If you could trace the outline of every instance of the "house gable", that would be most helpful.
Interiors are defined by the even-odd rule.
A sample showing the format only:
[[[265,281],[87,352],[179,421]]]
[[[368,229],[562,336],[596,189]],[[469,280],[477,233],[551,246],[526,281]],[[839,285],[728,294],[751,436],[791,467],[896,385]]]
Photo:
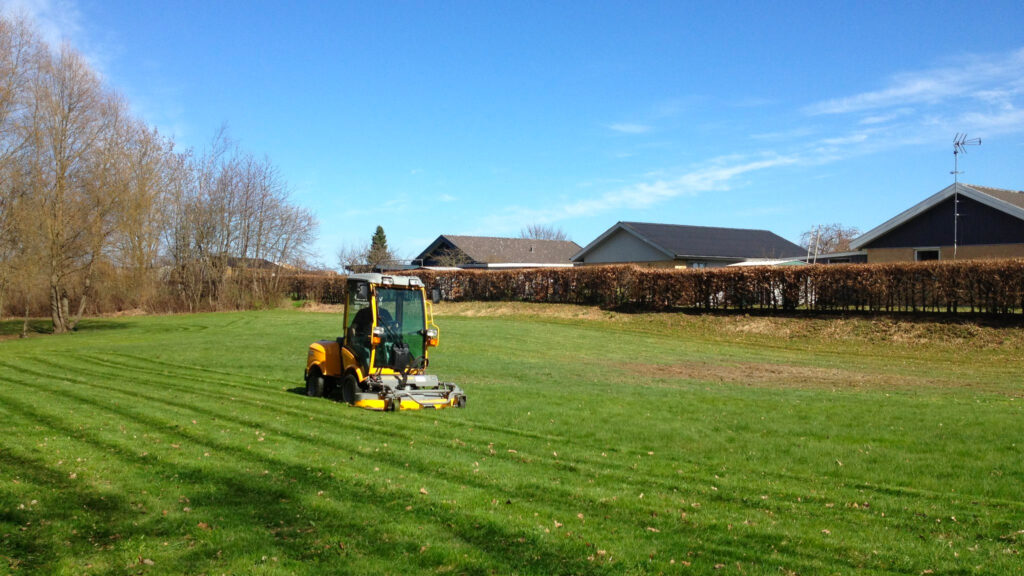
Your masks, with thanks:
[[[954,244],[954,197],[950,195],[939,202],[859,246],[864,249],[895,248],[910,248],[924,246],[950,246]],[[1024,243],[1024,220],[961,193],[959,201],[956,236],[956,243],[960,245],[991,245]]]
[[[464,260],[468,263],[472,259],[464,253],[449,239],[443,235],[439,237],[413,260],[414,264],[419,264],[423,266],[428,266],[449,265],[454,261]]]
[[[1019,243],[1018,230],[1024,221],[1024,193],[1015,191],[956,183],[936,193],[857,238],[851,242],[851,248],[858,250],[870,247],[876,249],[891,247],[953,245],[954,215],[954,197],[960,200],[959,212],[961,216],[957,228],[957,244],[979,245]],[[910,241],[912,231],[921,234],[916,241]],[[876,242],[891,235],[882,245]]]
[[[574,257],[574,261],[590,263],[613,263],[662,261],[674,258],[672,254],[657,248],[650,243],[640,238],[636,234],[621,227],[614,228],[599,242],[587,247],[585,256],[581,253]]]

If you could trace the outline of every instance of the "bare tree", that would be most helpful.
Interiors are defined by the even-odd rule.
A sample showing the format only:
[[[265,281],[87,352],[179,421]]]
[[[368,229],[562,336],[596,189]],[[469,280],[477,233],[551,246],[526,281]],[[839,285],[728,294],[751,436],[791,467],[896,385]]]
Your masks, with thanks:
[[[522,229],[520,233],[520,237],[526,239],[566,241],[570,239],[561,228],[549,225],[541,224],[530,224]]]
[[[361,244],[344,245],[336,251],[338,267],[344,272],[350,271],[361,271],[367,267],[366,260],[370,247],[369,242]]]
[[[18,297],[28,303],[27,290],[35,290],[38,304],[46,303],[56,333],[72,330],[86,311],[103,297],[120,304],[142,305],[159,284],[170,285],[176,298],[190,309],[267,302],[279,291],[281,274],[307,260],[318,225],[311,211],[291,203],[287,183],[272,162],[241,152],[222,127],[208,150],[176,152],[173,142],[130,115],[126,102],[104,85],[82,56],[66,44],[55,52],[37,38],[30,24],[0,16],[0,313],[4,312],[10,285],[20,286]],[[246,273],[233,275],[229,263]]]
[[[24,157],[28,140],[26,127],[32,104],[31,82],[36,70],[43,47],[29,24],[24,19],[7,19],[0,15],[0,317],[2,317],[11,279],[25,270],[21,265],[26,256],[25,229],[29,212],[25,206],[29,192],[23,184],[25,178]],[[26,283],[20,282],[23,289]]]
[[[189,309],[197,309],[204,302],[211,307],[224,306],[237,307],[268,302],[278,291],[282,274],[303,264],[309,256],[309,249],[317,235],[317,222],[310,210],[291,204],[289,188],[278,170],[267,158],[259,159],[240,150],[222,126],[208,148],[200,155],[189,153],[179,157],[182,168],[169,197],[171,221],[166,240],[174,271],[174,281]]]
[[[57,55],[45,55],[34,85],[35,107],[31,132],[32,147],[31,188],[43,234],[42,265],[49,278],[49,300],[54,333],[73,330],[75,322],[71,317],[69,304],[76,291],[84,298],[89,290],[74,286],[82,272],[89,278],[99,250],[103,247],[103,234],[109,211],[115,206],[118,190],[107,189],[102,167],[90,166],[91,161],[102,163],[108,158],[96,158],[94,154],[121,110],[116,104],[109,102],[98,78],[77,52],[65,44]],[[98,174],[102,182],[90,180]]]
[[[160,136],[158,132],[137,121],[133,121],[125,127],[128,132],[124,144],[126,190],[117,213],[111,248],[112,263],[124,275],[124,291],[135,306],[143,306],[156,290],[157,277],[155,271],[161,248],[161,232],[168,206],[168,189],[174,177],[176,160],[173,151],[173,142]]]
[[[802,233],[800,241],[800,245],[813,253],[822,254],[849,251],[851,241],[861,234],[860,230],[855,227],[845,227],[838,223],[820,225]]]

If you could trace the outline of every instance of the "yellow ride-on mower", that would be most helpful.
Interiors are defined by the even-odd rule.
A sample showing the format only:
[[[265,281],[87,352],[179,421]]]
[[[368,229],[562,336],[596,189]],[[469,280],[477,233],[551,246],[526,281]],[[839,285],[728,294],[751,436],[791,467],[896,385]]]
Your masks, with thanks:
[[[346,283],[344,317],[345,335],[337,340],[322,340],[310,344],[305,371],[306,394],[315,397],[329,395],[339,387],[343,401],[355,406],[380,411],[431,409],[465,406],[465,393],[453,383],[440,382],[436,376],[424,373],[428,365],[428,348],[439,345],[439,331],[432,319],[431,303],[427,300],[423,284],[417,277],[374,274],[351,274]]]

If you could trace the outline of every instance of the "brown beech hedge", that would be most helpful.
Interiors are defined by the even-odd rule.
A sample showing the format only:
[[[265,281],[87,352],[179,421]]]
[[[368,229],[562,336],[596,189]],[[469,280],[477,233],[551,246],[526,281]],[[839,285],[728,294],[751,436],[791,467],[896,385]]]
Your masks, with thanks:
[[[1024,305],[1024,260],[933,262],[863,265],[822,265],[775,267],[745,267],[691,270],[658,269],[633,266],[595,266],[568,268],[490,271],[475,270],[415,272],[430,289],[438,288],[445,301],[524,301],[581,304],[607,308],[735,310],[887,311],[1020,313]]]
[[[564,303],[646,310],[694,309],[699,310],[776,311],[963,312],[1002,314],[1020,313],[1024,307],[1024,260],[977,261],[753,267],[679,270],[623,266],[590,266],[567,268],[499,270],[410,271],[422,279],[429,290],[438,289],[444,301],[518,301]],[[306,293],[293,288],[292,295],[327,302],[340,302],[344,279],[336,277],[314,286],[304,279]]]

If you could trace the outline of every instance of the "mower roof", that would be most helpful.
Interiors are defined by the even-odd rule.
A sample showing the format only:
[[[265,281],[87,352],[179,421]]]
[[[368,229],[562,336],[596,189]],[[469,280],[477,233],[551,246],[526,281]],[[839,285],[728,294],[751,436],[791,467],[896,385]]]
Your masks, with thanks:
[[[392,285],[402,287],[422,287],[423,284],[419,277],[411,276],[398,276],[386,275],[378,273],[363,273],[359,274],[353,274],[348,276],[348,281],[356,280],[365,281],[375,285]]]

